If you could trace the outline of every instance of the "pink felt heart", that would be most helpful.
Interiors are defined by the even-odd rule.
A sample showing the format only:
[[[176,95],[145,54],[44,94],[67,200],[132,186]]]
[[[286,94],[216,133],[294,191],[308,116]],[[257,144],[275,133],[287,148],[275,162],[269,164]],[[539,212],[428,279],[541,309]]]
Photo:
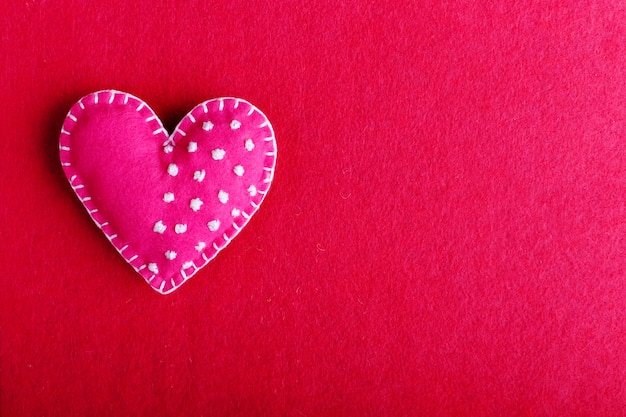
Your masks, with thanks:
[[[273,129],[265,115],[245,100],[233,98],[219,98],[200,103],[188,113],[169,136],[158,117],[145,102],[127,93],[107,89],[87,95],[73,105],[64,122],[60,137],[60,159],[69,182],[94,221],[128,263],[157,291],[163,294],[172,292],[204,266],[240,232],[261,204],[272,182],[276,158],[276,145]]]

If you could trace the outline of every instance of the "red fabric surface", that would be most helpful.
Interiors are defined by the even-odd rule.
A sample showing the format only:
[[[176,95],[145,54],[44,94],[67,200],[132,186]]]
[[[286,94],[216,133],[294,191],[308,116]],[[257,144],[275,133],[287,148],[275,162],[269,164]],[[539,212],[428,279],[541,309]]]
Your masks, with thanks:
[[[3,1],[0,17],[0,122],[4,136],[0,215],[0,415],[234,415],[613,416],[626,414],[626,154],[624,88],[626,77],[626,12],[620,2],[605,1],[402,2],[374,6],[357,1],[265,2],[65,1]],[[58,159],[58,136],[66,111],[81,96],[106,87],[130,92],[149,102],[170,131],[194,104],[216,96],[243,97],[261,108],[273,124],[280,153],[271,192],[247,228],[215,260],[172,295],[159,296],[128,266],[92,223],[64,178]]]

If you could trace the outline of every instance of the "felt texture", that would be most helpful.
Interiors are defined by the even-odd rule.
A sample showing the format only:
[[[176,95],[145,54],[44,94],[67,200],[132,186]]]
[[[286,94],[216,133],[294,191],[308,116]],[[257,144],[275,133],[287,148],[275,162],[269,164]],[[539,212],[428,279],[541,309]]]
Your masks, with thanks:
[[[626,11],[618,1],[401,1],[218,2],[29,0],[3,3],[0,15],[0,123],[2,127],[0,229],[0,415],[5,416],[42,415],[334,416],[621,416],[626,408],[626,107]],[[129,92],[150,104],[169,133],[196,104],[213,97],[242,97],[262,109],[274,127],[280,154],[271,191],[247,228],[190,281],[166,297],[151,291],[95,226],[69,185],[59,162],[59,133],[68,110],[82,96],[108,87]]]
[[[164,294],[172,292],[216,256],[245,226],[261,204],[271,185],[276,159],[275,139],[271,124],[261,112],[245,100],[232,98],[213,99],[199,104],[185,116],[169,136],[160,120],[145,102],[127,93],[113,90],[94,92],[82,98],[70,110],[62,127],[59,142],[60,161],[70,184],[96,224],[127,262],[157,291]]]

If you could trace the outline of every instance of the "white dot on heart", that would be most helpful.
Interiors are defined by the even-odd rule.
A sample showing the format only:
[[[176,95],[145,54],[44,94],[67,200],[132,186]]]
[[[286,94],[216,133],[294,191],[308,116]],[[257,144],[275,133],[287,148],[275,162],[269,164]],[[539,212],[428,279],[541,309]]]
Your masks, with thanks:
[[[233,173],[234,171],[235,175],[242,177],[244,173],[244,169],[243,166],[239,165],[238,165],[233,168]]]
[[[169,250],[164,253],[165,257],[169,260],[174,260],[178,254],[174,251]]]
[[[230,124],[230,128],[233,130],[239,129],[242,123],[237,120],[232,120]]]
[[[205,169],[200,171],[195,171],[194,174],[193,179],[199,182],[202,182],[204,179],[206,175]]]
[[[159,273],[158,267],[156,263],[151,263],[149,264],[148,265],[148,270],[149,270],[154,273],[157,274]]]
[[[190,208],[195,212],[197,212],[203,204],[204,204],[200,198],[195,198],[190,201]]]
[[[198,147],[196,142],[189,142],[188,147],[188,152],[192,153],[197,151]]]
[[[214,232],[218,230],[220,226],[220,221],[216,219],[211,221],[207,223],[207,225],[210,231]]]
[[[241,213],[241,211],[239,209],[235,208],[233,208],[231,212],[232,217],[238,217]]]
[[[162,220],[160,220],[154,224],[153,231],[157,233],[163,234],[167,227],[163,224]]]
[[[226,153],[224,149],[217,148],[217,149],[212,150],[211,155],[212,153],[212,158],[215,160],[221,160],[224,158],[225,154]]]
[[[176,224],[175,227],[175,231],[177,234],[181,234],[186,232],[187,230],[187,225],[185,224]]]
[[[253,141],[251,140],[253,139],[247,139],[245,143],[245,148],[247,151],[251,151],[253,150],[255,146]]]
[[[212,129],[214,126],[212,122],[208,121],[207,121],[203,123],[202,128],[203,130],[208,131],[212,130]]]
[[[229,194],[226,192],[222,190],[220,190],[218,194],[218,198],[221,203],[225,204],[227,203],[229,198]]]
[[[206,246],[206,243],[204,242],[197,242],[199,243],[195,246],[195,250],[199,252],[203,250]]]
[[[177,165],[173,163],[169,164],[167,171],[170,176],[175,176],[177,175],[179,170],[178,169]]]
[[[168,192],[163,195],[163,201],[167,203],[174,201],[175,197],[173,193],[169,192]]]
[[[257,189],[254,185],[250,185],[247,190],[250,196],[254,197],[257,193]]]
[[[165,145],[163,149],[165,153],[171,153],[173,150],[174,149],[172,145]]]

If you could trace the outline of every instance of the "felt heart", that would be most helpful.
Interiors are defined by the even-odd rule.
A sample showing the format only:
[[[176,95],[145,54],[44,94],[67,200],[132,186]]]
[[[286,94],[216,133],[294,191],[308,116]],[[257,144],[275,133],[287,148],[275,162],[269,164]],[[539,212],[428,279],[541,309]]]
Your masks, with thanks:
[[[276,144],[272,127],[265,115],[245,100],[233,98],[220,98],[206,101],[193,108],[179,123],[170,136],[159,119],[145,102],[127,93],[107,89],[82,97],[70,110],[64,122],[60,137],[60,159],[69,182],[93,220],[127,262],[157,291],[163,294],[172,292],[215,257],[243,228],[260,206],[272,182],[276,158]]]

